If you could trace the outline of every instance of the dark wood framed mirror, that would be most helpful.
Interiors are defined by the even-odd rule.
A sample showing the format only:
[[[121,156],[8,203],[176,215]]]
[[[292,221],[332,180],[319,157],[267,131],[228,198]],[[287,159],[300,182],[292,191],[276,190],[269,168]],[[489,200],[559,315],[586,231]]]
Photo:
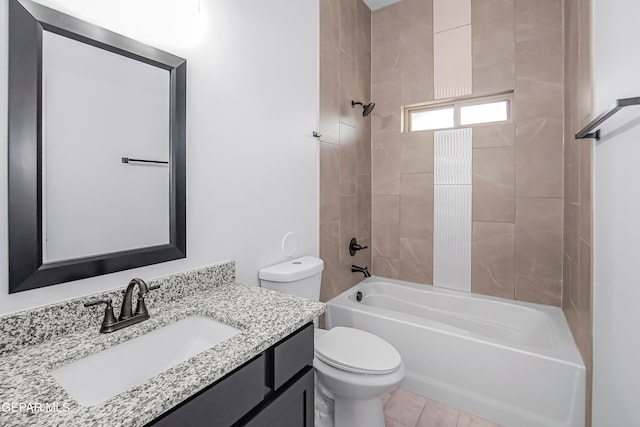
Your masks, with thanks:
[[[9,293],[13,293],[186,257],[186,60],[28,0],[9,0],[9,36],[8,149]],[[55,46],[69,56],[56,57],[49,49]],[[152,157],[147,159],[139,146],[151,147]],[[93,93],[92,84],[105,85]],[[66,70],[77,71],[72,79]],[[106,94],[107,102],[95,94]],[[148,194],[158,194],[147,201]],[[134,74],[140,81],[131,81]],[[148,223],[157,224],[149,230]]]

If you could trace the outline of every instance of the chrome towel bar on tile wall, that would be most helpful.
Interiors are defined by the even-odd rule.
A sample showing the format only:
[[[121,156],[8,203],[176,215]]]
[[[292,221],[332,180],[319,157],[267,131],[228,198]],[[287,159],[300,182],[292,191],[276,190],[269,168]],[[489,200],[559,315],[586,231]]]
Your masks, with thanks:
[[[600,138],[600,128],[594,132],[590,132],[597,127],[621,109],[628,106],[640,105],[640,97],[635,97],[633,98],[619,99],[607,110],[593,120],[574,136],[577,139],[583,139],[594,138],[598,141]]]
[[[132,158],[122,157],[122,163],[132,163],[136,162],[140,163],[161,164],[169,164],[169,162],[167,161],[150,160],[142,159],[136,159]]]

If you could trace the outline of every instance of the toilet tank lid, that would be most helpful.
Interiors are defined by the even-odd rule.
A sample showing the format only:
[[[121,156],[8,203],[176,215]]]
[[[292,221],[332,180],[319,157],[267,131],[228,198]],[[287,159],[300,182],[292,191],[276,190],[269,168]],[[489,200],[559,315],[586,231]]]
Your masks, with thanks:
[[[322,259],[311,256],[305,256],[293,260],[289,260],[285,262],[261,269],[259,273],[259,279],[276,282],[290,282],[310,277],[322,272],[324,267],[324,263]]]

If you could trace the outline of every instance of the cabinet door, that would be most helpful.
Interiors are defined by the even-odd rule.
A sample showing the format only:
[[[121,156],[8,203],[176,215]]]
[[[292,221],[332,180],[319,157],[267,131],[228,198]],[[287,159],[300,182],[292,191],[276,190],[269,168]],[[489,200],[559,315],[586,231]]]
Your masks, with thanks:
[[[244,365],[221,380],[183,403],[147,426],[160,427],[195,427],[214,426],[219,427],[230,426],[262,401],[268,389],[265,385],[265,357],[261,355]]]
[[[314,423],[314,375],[312,367],[307,367],[303,372],[298,375],[296,380],[291,382],[288,386],[283,387],[282,391],[276,396],[272,397],[261,411],[248,421],[241,421],[238,425],[253,427],[313,427]]]

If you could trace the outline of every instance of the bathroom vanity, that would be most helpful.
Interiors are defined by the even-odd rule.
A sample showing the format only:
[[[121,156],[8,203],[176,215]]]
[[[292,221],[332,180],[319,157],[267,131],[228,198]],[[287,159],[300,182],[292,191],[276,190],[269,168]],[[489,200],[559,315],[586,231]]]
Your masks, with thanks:
[[[168,427],[179,425],[209,425],[222,426],[235,424],[254,426],[273,426],[292,427],[313,426],[313,388],[314,384],[312,364],[313,358],[313,325],[311,322],[201,392],[177,406],[148,425]]]
[[[313,426],[313,319],[324,312],[324,304],[259,288],[235,284],[234,264],[230,262],[191,272],[149,282],[150,286],[158,283],[161,288],[149,294],[147,303],[151,319],[112,333],[99,334],[103,307],[84,308],[81,304],[95,297],[112,298],[115,306],[121,304],[122,296],[119,290],[18,313],[0,318],[0,331],[4,339],[0,344],[0,402],[56,404],[58,411],[0,411],[0,426],[43,426],[54,425],[77,426],[163,426],[186,425]],[[238,329],[239,333],[189,359],[102,401],[90,405],[78,403],[66,389],[57,382],[51,372],[193,316],[205,317]],[[129,359],[132,367],[153,364],[155,358],[147,356]],[[181,345],[176,341],[169,344],[174,347]]]
[[[187,60],[30,0],[7,1],[8,104],[8,291],[16,293],[187,257],[186,176]],[[0,317],[0,426],[164,426],[187,425],[313,426],[313,319],[324,313],[324,304],[236,283],[234,262],[225,263],[144,283],[133,279],[125,292],[126,310],[116,319],[110,307],[122,306],[124,283],[113,282],[114,290]],[[132,314],[132,291],[138,289],[138,305]]]

